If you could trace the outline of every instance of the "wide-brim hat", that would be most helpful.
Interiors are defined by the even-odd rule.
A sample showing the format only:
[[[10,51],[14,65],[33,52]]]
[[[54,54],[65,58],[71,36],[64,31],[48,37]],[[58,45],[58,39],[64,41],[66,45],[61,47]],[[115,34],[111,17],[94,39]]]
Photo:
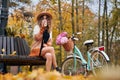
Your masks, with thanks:
[[[41,19],[45,14],[49,19],[52,19],[52,15],[51,14],[46,12],[41,12],[43,13],[38,14],[37,19],[38,22],[40,18]]]

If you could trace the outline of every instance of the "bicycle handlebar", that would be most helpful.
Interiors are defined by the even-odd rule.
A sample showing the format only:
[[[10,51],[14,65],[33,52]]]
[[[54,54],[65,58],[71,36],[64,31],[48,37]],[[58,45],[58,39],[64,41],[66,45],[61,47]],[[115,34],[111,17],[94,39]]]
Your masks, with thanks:
[[[80,40],[74,36],[82,33],[80,32],[76,32],[78,33],[72,34],[71,39],[76,41]]]

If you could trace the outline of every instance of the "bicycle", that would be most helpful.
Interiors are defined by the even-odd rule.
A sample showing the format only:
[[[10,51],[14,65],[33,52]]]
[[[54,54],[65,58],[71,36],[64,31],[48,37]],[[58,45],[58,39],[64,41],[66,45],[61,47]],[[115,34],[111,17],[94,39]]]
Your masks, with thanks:
[[[75,42],[76,41],[79,39],[74,36],[81,33],[75,33],[77,34],[73,34],[71,37],[71,41],[72,40],[74,44],[73,53],[71,55],[67,56],[67,57],[62,63],[61,69],[61,73],[65,74],[66,75],[75,75],[79,74],[86,75],[88,71],[92,71],[95,76],[96,74],[96,72],[100,70],[100,68],[101,70],[103,66],[107,65],[110,60],[108,56],[104,51],[104,46],[99,47],[95,47],[91,48],[89,47],[91,47],[94,42],[93,40],[86,40],[84,43],[84,45],[88,46],[86,47],[91,49],[88,49],[86,54],[87,54],[87,62],[80,51],[76,45]]]

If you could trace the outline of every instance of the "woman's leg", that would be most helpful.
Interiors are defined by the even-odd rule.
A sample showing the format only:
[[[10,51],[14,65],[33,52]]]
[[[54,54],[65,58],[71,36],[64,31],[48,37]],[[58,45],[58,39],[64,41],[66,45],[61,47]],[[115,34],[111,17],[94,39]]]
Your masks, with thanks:
[[[54,48],[51,48],[52,54],[51,52],[52,56],[52,63],[55,69],[57,66],[57,65],[55,53]]]
[[[57,67],[56,56],[55,57],[55,52],[53,47],[44,47],[42,50],[42,54],[40,55],[45,56],[46,53],[51,53],[52,59],[53,60],[51,60],[54,67],[55,69]]]
[[[46,71],[50,72],[49,71],[51,70],[52,62],[52,57],[51,53],[47,53],[45,54],[46,62]]]

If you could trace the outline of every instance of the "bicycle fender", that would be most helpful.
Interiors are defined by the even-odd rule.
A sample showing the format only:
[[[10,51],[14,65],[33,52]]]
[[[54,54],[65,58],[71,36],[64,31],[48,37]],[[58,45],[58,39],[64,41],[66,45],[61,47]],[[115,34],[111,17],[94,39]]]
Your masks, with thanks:
[[[89,50],[90,53],[93,52],[97,51],[101,52],[102,56],[103,54],[104,56],[105,57],[107,61],[111,61],[110,60],[107,54],[103,51],[98,50],[98,48],[94,48]]]
[[[72,54],[66,57],[69,58],[74,57],[74,55]],[[80,57],[76,55],[75,57],[80,59]]]
[[[107,61],[111,61],[110,60],[108,56],[104,51],[100,51],[105,57]]]

